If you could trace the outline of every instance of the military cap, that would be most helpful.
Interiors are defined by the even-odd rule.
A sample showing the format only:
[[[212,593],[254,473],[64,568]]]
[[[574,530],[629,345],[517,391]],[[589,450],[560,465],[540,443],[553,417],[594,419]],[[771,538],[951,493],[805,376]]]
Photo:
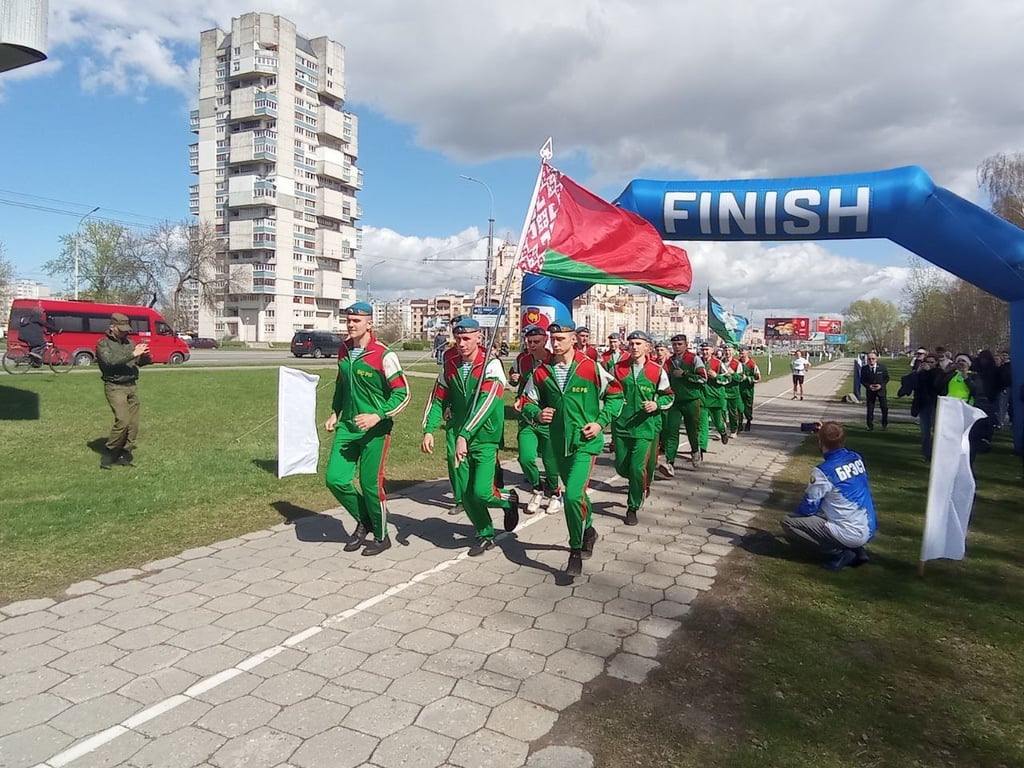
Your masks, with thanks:
[[[373,308],[369,303],[361,301],[357,301],[345,310],[346,315],[365,316],[373,317]]]
[[[578,332],[574,320],[569,319],[552,322],[547,329],[551,333],[555,333]]]
[[[688,337],[684,334],[675,334],[671,339],[672,343],[679,342],[688,342]]]
[[[457,334],[482,330],[479,322],[471,317],[464,316],[457,320],[457,323],[452,331]]]
[[[524,337],[541,336],[547,336],[547,331],[538,325],[533,324],[526,327],[524,331]]]
[[[645,332],[641,330],[634,330],[627,336],[627,340],[641,339],[650,343],[652,342],[651,337]]]

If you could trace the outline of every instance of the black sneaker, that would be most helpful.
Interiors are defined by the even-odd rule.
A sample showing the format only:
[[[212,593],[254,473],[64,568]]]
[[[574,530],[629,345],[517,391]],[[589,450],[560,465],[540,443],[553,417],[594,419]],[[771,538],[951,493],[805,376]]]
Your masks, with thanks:
[[[516,529],[519,522],[519,496],[517,490],[513,489],[509,491],[509,506],[505,509],[503,525],[505,531],[510,532]]]
[[[122,466],[133,466],[133,454],[127,450],[122,450],[115,461],[116,464]]]
[[[729,435],[726,433],[722,433],[721,436],[721,441],[723,445],[727,444],[729,440]]]
[[[634,526],[638,524],[637,510],[633,509],[627,509],[625,517],[625,524],[628,526]]]
[[[862,566],[870,561],[870,554],[865,547],[859,547],[854,550],[855,559],[849,566],[855,568]]]
[[[751,420],[747,420],[745,426],[744,431],[748,432],[751,431]]]
[[[569,559],[565,571],[568,576],[578,576],[582,574],[582,551],[574,549],[570,551]]]
[[[590,559],[593,553],[594,547],[599,537],[597,531],[592,527],[585,530],[583,537],[583,544],[581,552],[582,559]]]
[[[389,536],[385,536],[382,540],[374,540],[366,542],[361,554],[363,556],[375,556],[391,548],[392,544]]]
[[[822,567],[829,571],[837,572],[853,564],[857,557],[855,550],[847,548],[832,559],[826,562]]]
[[[494,539],[488,538],[479,538],[474,546],[469,549],[468,554],[469,557],[477,557],[482,555],[495,547]]]
[[[105,449],[101,454],[100,463],[100,468],[103,469],[110,470],[115,462],[115,455],[110,451]]]
[[[364,545],[366,538],[370,531],[368,527],[363,522],[359,522],[354,530],[352,534],[352,539],[343,546],[343,551],[350,552],[357,550]]]

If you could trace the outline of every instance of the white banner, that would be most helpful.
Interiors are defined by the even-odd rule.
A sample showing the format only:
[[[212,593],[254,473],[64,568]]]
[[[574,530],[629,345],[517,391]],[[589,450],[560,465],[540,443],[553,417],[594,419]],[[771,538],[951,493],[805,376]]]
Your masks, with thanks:
[[[316,393],[319,376],[282,366],[279,371],[278,428],[278,478],[294,474],[316,474],[319,454],[319,440],[316,421]]]
[[[962,560],[965,554],[967,534],[976,485],[970,465],[968,435],[974,423],[987,415],[983,411],[971,406],[961,399],[948,397],[938,397],[924,531],[920,561],[941,558]]]

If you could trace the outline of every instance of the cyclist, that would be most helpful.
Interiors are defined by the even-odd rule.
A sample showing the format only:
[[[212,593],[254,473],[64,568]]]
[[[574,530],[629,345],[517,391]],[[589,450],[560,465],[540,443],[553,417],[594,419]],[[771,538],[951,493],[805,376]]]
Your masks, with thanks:
[[[33,308],[28,315],[22,316],[18,331],[19,340],[28,347],[32,366],[37,367],[42,363],[43,351],[46,345],[46,333],[59,333],[60,329],[43,318],[42,310],[38,308]]]

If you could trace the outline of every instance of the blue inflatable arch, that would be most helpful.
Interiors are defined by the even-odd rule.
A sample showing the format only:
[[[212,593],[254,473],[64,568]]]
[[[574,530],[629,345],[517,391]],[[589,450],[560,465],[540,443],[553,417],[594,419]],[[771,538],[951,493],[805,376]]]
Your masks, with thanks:
[[[635,180],[628,185],[616,201],[621,207],[639,214],[657,228],[665,240],[707,241],[790,241],[877,238],[888,239],[949,272],[1010,303],[1013,395],[1018,396],[1024,379],[1024,231],[934,183],[923,169],[912,166],[885,171],[856,174],[768,180],[700,181],[667,181]],[[588,289],[589,285],[526,275],[523,286],[523,307],[546,307],[560,314],[571,314],[572,300]],[[1014,422],[1014,442],[1019,453],[1024,442],[1024,417]],[[1024,402],[1017,399],[1017,412],[1024,411]]]

